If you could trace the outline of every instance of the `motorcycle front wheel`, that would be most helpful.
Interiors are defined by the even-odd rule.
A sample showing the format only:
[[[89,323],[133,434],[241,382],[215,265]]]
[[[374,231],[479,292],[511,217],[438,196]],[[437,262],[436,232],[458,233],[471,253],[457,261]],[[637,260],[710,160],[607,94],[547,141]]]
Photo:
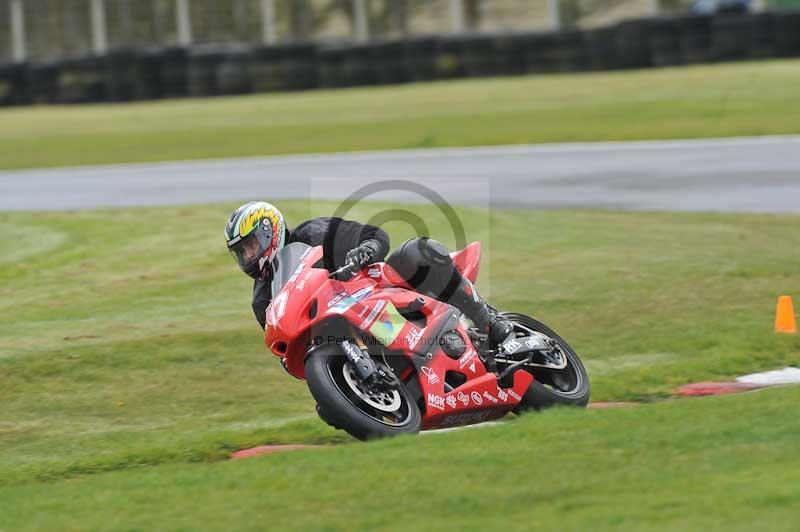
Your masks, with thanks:
[[[526,315],[515,313],[502,313],[503,316],[513,322],[516,336],[522,337],[530,335],[531,331],[543,334],[556,341],[566,359],[566,366],[559,370],[528,365],[520,367],[534,376],[534,380],[523,398],[519,410],[537,410],[548,407],[558,405],[585,407],[588,403],[590,392],[589,378],[585,368],[578,356],[569,344],[551,329],[544,324]]]
[[[402,384],[394,389],[378,391],[371,389],[360,381],[351,364],[343,352],[341,346],[329,344],[315,349],[308,357],[305,363],[305,372],[307,384],[311,393],[318,405],[318,410],[321,418],[336,428],[344,430],[359,440],[365,440],[419,432],[421,427],[421,414],[417,404]]]

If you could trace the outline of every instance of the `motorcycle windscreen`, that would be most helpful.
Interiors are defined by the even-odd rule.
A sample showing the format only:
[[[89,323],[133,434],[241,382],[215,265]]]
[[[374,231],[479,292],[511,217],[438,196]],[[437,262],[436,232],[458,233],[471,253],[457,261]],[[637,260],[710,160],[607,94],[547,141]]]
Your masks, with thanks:
[[[285,285],[296,273],[304,258],[312,248],[305,244],[297,242],[288,245],[279,251],[273,259],[272,264],[272,268],[273,276],[271,284],[271,292],[273,296],[277,295]]]

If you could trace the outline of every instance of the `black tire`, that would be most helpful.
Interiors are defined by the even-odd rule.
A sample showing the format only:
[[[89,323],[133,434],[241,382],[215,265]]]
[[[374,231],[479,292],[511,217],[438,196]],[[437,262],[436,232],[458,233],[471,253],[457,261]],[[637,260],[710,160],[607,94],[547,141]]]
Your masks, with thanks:
[[[578,356],[565,340],[544,324],[526,315],[515,313],[502,313],[502,315],[516,324],[521,325],[534,331],[544,334],[557,341],[567,359],[567,366],[562,370],[555,370],[544,368],[531,368],[525,367],[524,369],[534,375],[535,379],[524,396],[521,404],[518,410],[537,410],[558,405],[584,407],[588,404],[590,393],[590,386],[587,372]],[[559,379],[561,384],[568,383],[567,389],[563,389],[556,385],[554,378]]]
[[[421,426],[421,414],[418,406],[404,385],[396,389],[401,403],[396,413],[384,414],[363,400],[347,383],[344,374],[347,360],[340,346],[330,344],[321,346],[309,355],[305,363],[305,374],[308,387],[317,403],[320,417],[330,425],[338,429],[344,430],[356,438],[363,440],[419,433]]]

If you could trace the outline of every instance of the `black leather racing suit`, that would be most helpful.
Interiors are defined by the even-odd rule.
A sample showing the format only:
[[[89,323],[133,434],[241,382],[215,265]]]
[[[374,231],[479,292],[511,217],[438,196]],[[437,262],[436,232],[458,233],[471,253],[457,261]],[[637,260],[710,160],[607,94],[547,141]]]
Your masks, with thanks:
[[[287,230],[286,244],[300,242],[312,246],[323,246],[323,260],[325,268],[329,271],[333,271],[345,265],[345,259],[347,252],[357,247],[366,240],[376,240],[380,246],[379,251],[374,255],[372,260],[376,262],[383,261],[389,250],[389,238],[385,231],[375,226],[331,217],[319,217],[307,221],[299,225],[292,231]],[[265,328],[266,310],[272,298],[271,287],[271,279],[256,280],[254,287],[252,306],[255,316],[261,327]]]

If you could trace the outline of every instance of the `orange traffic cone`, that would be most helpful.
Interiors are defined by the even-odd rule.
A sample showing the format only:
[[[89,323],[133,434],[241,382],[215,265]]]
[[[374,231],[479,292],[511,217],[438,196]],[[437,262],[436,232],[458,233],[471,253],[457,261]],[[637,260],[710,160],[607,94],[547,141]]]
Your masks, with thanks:
[[[787,295],[784,295],[779,297],[777,306],[775,324],[775,333],[797,333],[797,326],[791,297]]]

